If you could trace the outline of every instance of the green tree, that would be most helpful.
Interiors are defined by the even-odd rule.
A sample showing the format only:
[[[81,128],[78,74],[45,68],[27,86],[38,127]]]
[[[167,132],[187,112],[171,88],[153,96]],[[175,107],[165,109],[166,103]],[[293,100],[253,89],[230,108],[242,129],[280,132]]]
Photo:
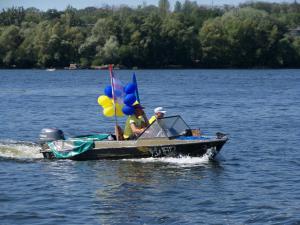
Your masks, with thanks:
[[[14,25],[11,25],[5,29],[2,33],[0,37],[0,63],[5,66],[8,67],[12,66],[16,64],[17,50],[19,46],[22,42],[23,37],[20,34],[20,28]]]
[[[169,13],[170,9],[170,4],[168,0],[159,0],[158,6],[159,4],[160,13],[164,16]]]
[[[177,1],[176,0],[174,8],[174,12],[180,12],[182,10],[182,6],[181,2]]]
[[[98,50],[97,56],[96,54],[95,64],[118,64],[120,59],[119,58],[119,44],[116,37],[114,36],[110,36],[110,37],[106,42],[103,47],[98,47],[97,52]]]
[[[52,20],[59,19],[61,14],[60,12],[59,12],[55,9],[50,9],[46,11],[43,15],[44,19],[47,20]]]
[[[11,7],[13,8],[3,9],[1,14],[0,15],[0,24],[8,26],[9,25],[15,25],[20,26],[23,21],[25,17],[25,11],[23,7]]]
[[[297,2],[285,3],[247,2],[238,7],[233,6],[209,7],[198,5],[196,1],[176,1],[173,13],[170,9],[170,4],[168,0],[160,0],[158,6],[142,4],[136,8],[125,6],[115,7],[105,6],[101,8],[89,7],[77,10],[69,5],[63,12],[51,9],[44,12],[34,8],[13,7],[0,11],[0,67],[10,67],[15,66],[24,68],[37,67],[63,67],[73,63],[80,63],[84,66],[95,65],[106,63],[120,63],[129,67],[135,66],[148,68],[175,65],[187,67],[268,67],[300,67],[300,43],[299,38],[290,35],[290,30],[299,26],[300,22],[300,6]]]
[[[36,67],[37,59],[37,52],[35,49],[35,44],[33,40],[35,39],[36,31],[36,25],[33,24],[35,23],[29,22],[27,24],[23,23],[23,27],[19,30],[23,37],[23,41],[22,42],[19,46],[16,53],[16,61],[15,63],[17,67],[25,68],[29,68]]]
[[[27,8],[25,11],[25,16],[24,20],[30,23],[32,23],[39,24],[37,23],[41,22],[42,18],[42,12],[39,10],[35,8]]]
[[[272,67],[278,65],[277,59],[278,43],[283,37],[286,31],[279,21],[269,16],[266,12],[249,8],[243,8],[245,9],[234,10],[224,14],[223,16],[206,22],[200,32],[200,38],[203,48],[203,61],[209,66],[222,66],[245,67],[261,66],[264,67]]]
[[[206,21],[200,32],[200,37],[202,48],[203,57],[201,61],[204,66],[209,67],[220,67],[225,65],[228,66],[230,61],[230,55],[231,53],[230,44],[226,37],[226,34],[223,29],[223,25],[222,21],[220,17],[216,18],[217,19]]]

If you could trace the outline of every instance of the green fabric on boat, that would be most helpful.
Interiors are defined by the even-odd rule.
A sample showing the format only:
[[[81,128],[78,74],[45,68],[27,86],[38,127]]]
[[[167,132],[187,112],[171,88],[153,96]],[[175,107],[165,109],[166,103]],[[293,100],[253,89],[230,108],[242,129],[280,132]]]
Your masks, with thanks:
[[[87,151],[93,148],[94,144],[94,142],[92,141],[87,141],[79,142],[81,141],[77,141],[73,143],[75,147],[67,151],[59,151],[53,142],[48,143],[48,145],[55,156],[56,158],[60,159],[64,159],[72,157],[78,155]]]
[[[79,140],[94,141],[99,141],[104,140],[108,138],[109,134],[93,134],[91,135],[79,136],[69,139],[70,140]]]
[[[104,140],[108,138],[109,134],[96,134],[94,135],[81,136],[79,137],[71,138],[65,141],[59,141],[49,142],[48,145],[49,146],[51,151],[55,156],[58,159],[65,159],[70,158],[83,153],[94,148],[94,141],[99,141]],[[67,148],[68,149],[59,149],[65,147],[66,144]],[[59,143],[61,143],[61,146],[59,146]]]

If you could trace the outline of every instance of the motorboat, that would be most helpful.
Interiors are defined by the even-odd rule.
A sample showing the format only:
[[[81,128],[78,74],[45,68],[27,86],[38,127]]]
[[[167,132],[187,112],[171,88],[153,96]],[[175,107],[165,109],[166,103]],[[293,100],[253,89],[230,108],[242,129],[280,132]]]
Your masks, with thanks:
[[[51,72],[56,71],[56,69],[54,68],[47,68],[46,71]]]
[[[223,146],[228,140],[228,135],[219,132],[214,136],[206,136],[201,134],[199,129],[191,129],[181,117],[178,115],[161,118],[156,120],[151,124],[134,140],[116,140],[115,134],[99,134],[85,135],[67,138],[64,137],[64,133],[60,130],[55,128],[45,128],[40,132],[39,140],[41,147],[40,151],[46,159],[59,159],[84,160],[115,159],[148,158],[146,157],[174,157],[187,156],[198,157],[207,154],[210,158],[214,158],[221,150]]]

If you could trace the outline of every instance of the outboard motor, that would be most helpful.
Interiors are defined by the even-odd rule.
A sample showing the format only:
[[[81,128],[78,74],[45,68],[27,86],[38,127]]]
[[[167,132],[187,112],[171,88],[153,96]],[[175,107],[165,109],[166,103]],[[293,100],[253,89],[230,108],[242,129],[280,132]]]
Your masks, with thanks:
[[[63,131],[56,128],[43,128],[40,133],[39,136],[39,140],[38,140],[41,145],[42,145],[48,142],[58,140],[65,140],[64,134]]]
[[[65,140],[64,133],[60,130],[56,128],[43,128],[40,133],[39,136],[38,142],[41,146],[40,152],[43,154],[44,158],[50,159],[54,158],[54,156],[52,152],[49,152],[49,146],[47,145],[47,141],[48,142],[59,140]]]

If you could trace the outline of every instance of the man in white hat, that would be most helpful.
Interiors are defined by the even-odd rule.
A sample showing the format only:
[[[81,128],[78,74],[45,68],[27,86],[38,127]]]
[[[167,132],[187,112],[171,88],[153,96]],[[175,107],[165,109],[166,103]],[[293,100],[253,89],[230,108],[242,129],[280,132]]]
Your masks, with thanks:
[[[162,108],[164,107],[158,107],[154,109],[154,111],[155,115],[152,116],[149,121],[149,124],[151,124],[158,118],[163,118],[166,113],[166,111]]]

